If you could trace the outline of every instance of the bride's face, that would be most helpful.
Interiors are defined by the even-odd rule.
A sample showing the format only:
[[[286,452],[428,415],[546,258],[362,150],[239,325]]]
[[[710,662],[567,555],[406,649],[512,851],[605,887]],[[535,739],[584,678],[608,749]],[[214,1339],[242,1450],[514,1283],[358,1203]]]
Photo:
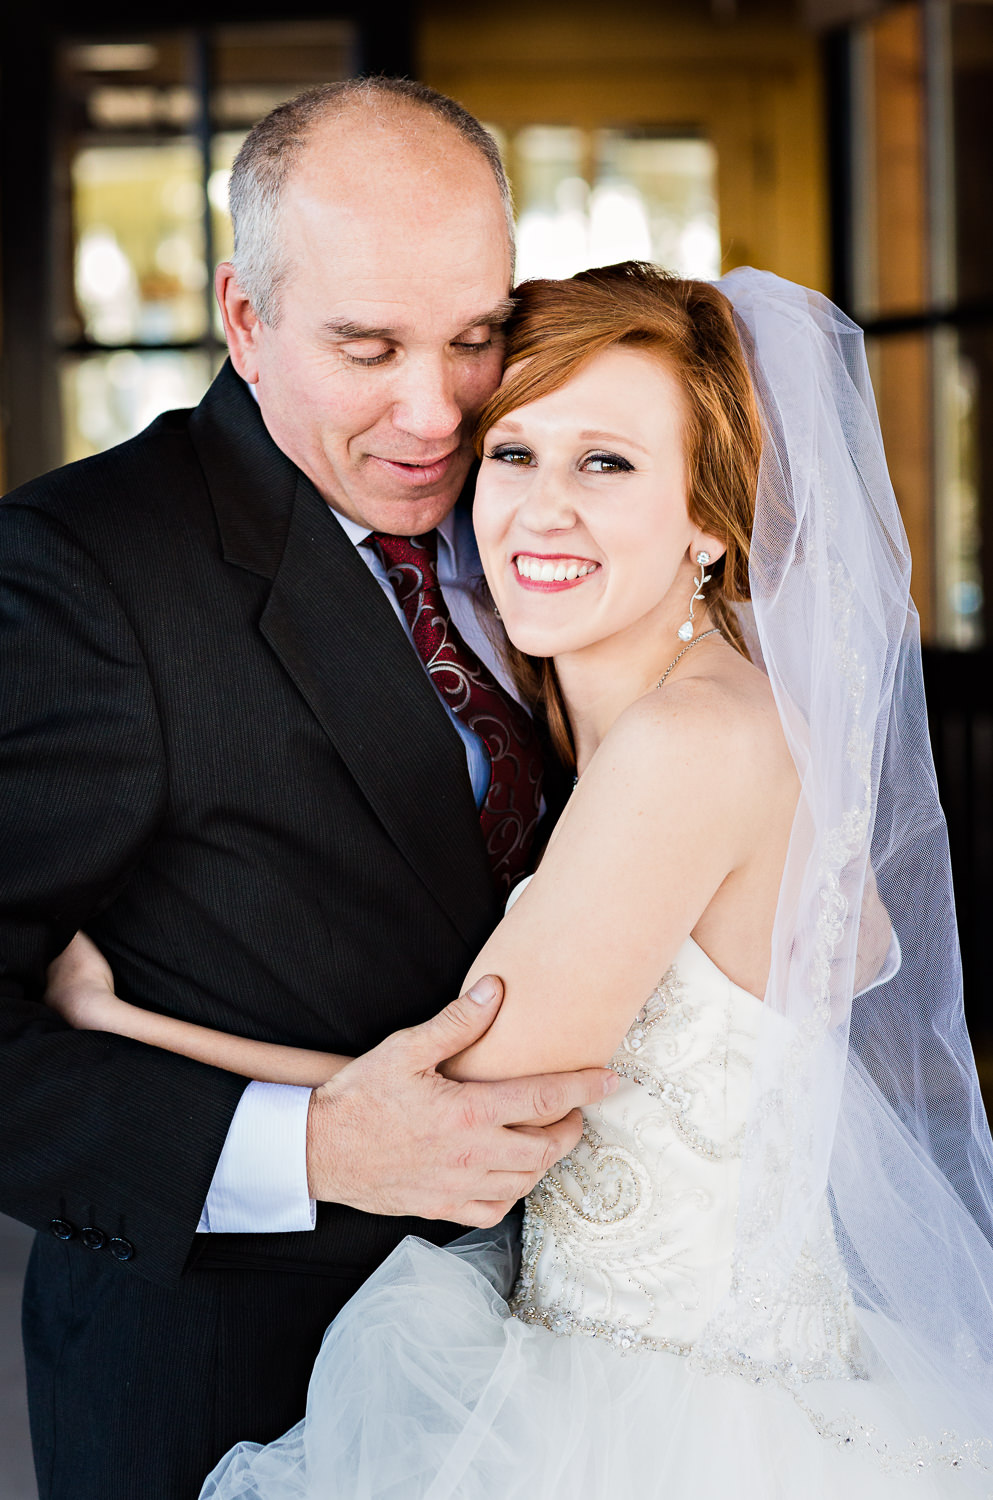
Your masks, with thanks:
[[[629,347],[616,346],[597,356],[561,389],[515,410],[487,432],[474,505],[474,522],[483,566],[496,605],[512,642],[534,656],[560,656],[625,632],[650,617],[686,611],[688,590],[674,591],[677,574],[685,585],[696,549],[706,548],[714,561],[724,548],[704,539],[688,515],[686,470],[683,435],[685,405],[678,381],[658,359]]]

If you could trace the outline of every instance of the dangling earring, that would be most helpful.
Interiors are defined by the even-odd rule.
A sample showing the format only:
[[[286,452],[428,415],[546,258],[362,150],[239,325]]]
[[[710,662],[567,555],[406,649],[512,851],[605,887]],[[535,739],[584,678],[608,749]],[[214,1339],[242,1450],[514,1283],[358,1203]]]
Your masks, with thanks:
[[[711,580],[711,575],[705,573],[705,567],[710,561],[710,554],[705,551],[701,551],[696,554],[696,562],[700,569],[700,576],[694,580],[694,592],[691,597],[689,609],[689,618],[677,629],[677,637],[684,642],[688,642],[693,639],[694,627],[694,603],[704,598],[702,590],[705,584]]]

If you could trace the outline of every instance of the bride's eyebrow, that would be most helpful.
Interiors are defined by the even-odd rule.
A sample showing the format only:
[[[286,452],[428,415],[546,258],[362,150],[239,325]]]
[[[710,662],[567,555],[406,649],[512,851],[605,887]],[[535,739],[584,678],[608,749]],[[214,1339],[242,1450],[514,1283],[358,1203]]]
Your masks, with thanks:
[[[647,456],[651,456],[649,450],[632,438],[615,433],[598,430],[587,430],[581,431],[578,435],[580,441],[589,441],[613,444],[619,444],[625,447],[636,449]]]

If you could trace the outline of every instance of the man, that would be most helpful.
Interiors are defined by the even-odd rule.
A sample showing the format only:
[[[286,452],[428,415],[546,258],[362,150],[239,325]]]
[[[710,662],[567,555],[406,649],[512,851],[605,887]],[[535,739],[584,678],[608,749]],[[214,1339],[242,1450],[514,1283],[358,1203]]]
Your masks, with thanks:
[[[500,994],[492,981],[437,1015],[496,919],[511,869],[493,826],[505,799],[536,792],[511,785],[472,713],[451,713],[424,668],[418,599],[403,590],[407,537],[426,537],[444,604],[482,658],[489,653],[464,584],[472,546],[456,502],[470,468],[473,417],[498,382],[511,266],[506,186],[489,137],[456,105],[415,85],[373,81],[334,86],[280,108],[249,136],[233,174],[236,256],[216,277],[232,358],[196,412],[169,413],[133,442],[15,491],[2,510],[3,664],[0,1091],[5,1105],[2,1207],[40,1229],[29,1271],[24,1316],[33,1434],[42,1500],[193,1497],[209,1467],[236,1438],[269,1439],[302,1415],[307,1374],[326,1322],[405,1232],[449,1239],[455,1224],[493,1224],[579,1136],[577,1107],[603,1094],[605,1073],[460,1087],[434,1069],[488,1026]],[[40,1003],[46,966],[78,927],[87,929],[111,960],[120,993],[139,1004],[235,1032],[342,1053],[357,1059],[319,1091],[258,1084],[125,1039],[69,1030]],[[552,1127],[509,1128],[542,1117],[563,1117]]]

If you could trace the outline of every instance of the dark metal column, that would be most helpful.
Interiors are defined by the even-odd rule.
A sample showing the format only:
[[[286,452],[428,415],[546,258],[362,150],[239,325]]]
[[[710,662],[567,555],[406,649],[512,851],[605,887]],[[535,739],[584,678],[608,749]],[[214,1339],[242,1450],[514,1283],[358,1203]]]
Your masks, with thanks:
[[[0,317],[0,418],[3,428],[3,486],[6,490],[52,467],[61,457],[61,437],[50,287],[53,137],[55,105],[53,81],[54,36],[42,22],[25,19],[25,7],[12,6],[0,24]]]

